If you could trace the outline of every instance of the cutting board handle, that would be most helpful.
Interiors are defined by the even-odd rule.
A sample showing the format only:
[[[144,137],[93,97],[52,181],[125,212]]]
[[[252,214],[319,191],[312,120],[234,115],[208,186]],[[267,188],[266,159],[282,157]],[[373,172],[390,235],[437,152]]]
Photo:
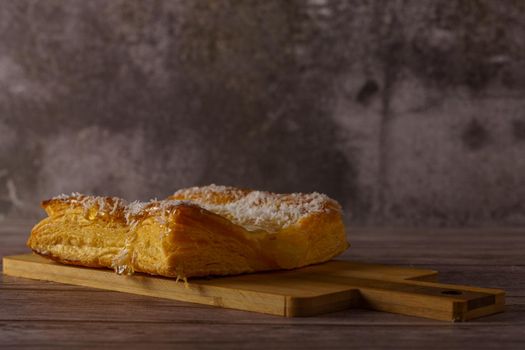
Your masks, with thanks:
[[[494,313],[503,311],[505,294],[503,290],[456,285],[414,280],[388,280],[355,278],[344,276],[326,276],[318,275],[316,279],[329,283],[348,286],[346,293],[342,292],[337,294],[353,300],[346,300],[348,305],[376,310],[448,321],[463,321]],[[337,295],[331,295],[332,300],[336,299]]]

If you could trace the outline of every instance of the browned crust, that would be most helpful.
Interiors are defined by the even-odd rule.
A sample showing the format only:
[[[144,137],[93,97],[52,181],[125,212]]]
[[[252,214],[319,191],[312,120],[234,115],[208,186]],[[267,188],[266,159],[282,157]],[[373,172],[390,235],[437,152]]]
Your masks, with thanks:
[[[27,243],[35,253],[61,263],[91,267],[103,267],[112,268],[108,264],[102,265],[89,260],[65,258],[59,254],[43,253],[46,249],[40,246],[41,242],[38,237],[48,223],[52,223],[62,216],[70,216],[77,215],[81,212],[88,216],[95,212],[94,221],[116,222],[122,225],[130,226],[130,221],[140,224],[149,218],[162,216],[169,233],[168,238],[158,241],[168,258],[162,265],[143,266],[134,270],[148,273],[172,277],[187,277],[213,275],[226,275],[247,272],[295,268],[328,260],[344,251],[348,246],[338,203],[330,199],[324,205],[325,211],[308,215],[292,226],[270,233],[262,230],[251,232],[223,217],[193,204],[181,202],[166,205],[160,212],[158,208],[161,202],[152,202],[144,206],[139,212],[132,215],[128,212],[124,201],[113,197],[94,197],[79,195],[43,200],[42,205],[50,217],[35,226]],[[229,188],[228,190],[210,194],[206,193],[205,200],[217,204],[225,204],[247,195],[252,190]],[[213,246],[215,251],[223,249],[223,264],[206,264],[198,250],[192,250],[194,246],[204,248]],[[180,191],[168,198],[172,200],[182,200],[203,199],[204,194],[197,189],[188,192]],[[240,266],[231,267],[226,260],[231,258],[236,253]],[[283,200],[301,200],[301,196],[282,196]],[[233,253],[226,249],[234,249]]]

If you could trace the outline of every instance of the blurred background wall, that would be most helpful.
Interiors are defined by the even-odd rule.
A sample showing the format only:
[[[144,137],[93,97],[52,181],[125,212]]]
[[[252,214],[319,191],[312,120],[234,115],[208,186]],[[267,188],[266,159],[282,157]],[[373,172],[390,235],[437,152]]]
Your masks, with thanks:
[[[525,225],[525,2],[520,0],[361,0],[260,0],[112,1],[60,0],[0,0],[0,217],[35,217],[41,214],[39,200],[61,193],[74,191],[121,196],[130,199],[162,198],[181,187],[214,183],[278,191],[322,191],[340,200],[357,225],[452,226]]]

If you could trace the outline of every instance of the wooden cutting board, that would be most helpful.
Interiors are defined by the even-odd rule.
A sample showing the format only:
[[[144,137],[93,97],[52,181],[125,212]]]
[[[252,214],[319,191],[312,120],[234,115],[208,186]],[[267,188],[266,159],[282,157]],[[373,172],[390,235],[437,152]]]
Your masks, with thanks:
[[[309,316],[356,307],[448,321],[463,321],[503,311],[505,300],[504,290],[436,283],[437,271],[431,270],[334,260],[326,263],[289,271],[283,271],[204,279],[193,279],[187,284],[173,279],[137,274],[130,276],[120,276],[109,270],[63,265],[32,254],[3,257],[3,272],[7,275],[71,284],[216,306],[283,316]]]

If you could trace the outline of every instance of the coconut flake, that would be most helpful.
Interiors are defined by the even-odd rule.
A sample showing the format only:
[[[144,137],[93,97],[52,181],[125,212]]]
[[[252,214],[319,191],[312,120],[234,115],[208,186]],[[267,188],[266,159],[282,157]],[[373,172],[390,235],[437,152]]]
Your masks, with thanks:
[[[274,231],[294,224],[307,215],[336,209],[340,210],[339,205],[327,196],[316,192],[308,194],[280,194],[262,191],[247,191],[225,186],[210,185],[205,187],[194,187],[177,191],[174,196],[182,196],[189,198],[191,202],[219,215],[226,217],[234,223],[240,225],[249,230],[263,229],[267,231]],[[228,201],[224,204],[216,200],[222,195],[227,196]]]

